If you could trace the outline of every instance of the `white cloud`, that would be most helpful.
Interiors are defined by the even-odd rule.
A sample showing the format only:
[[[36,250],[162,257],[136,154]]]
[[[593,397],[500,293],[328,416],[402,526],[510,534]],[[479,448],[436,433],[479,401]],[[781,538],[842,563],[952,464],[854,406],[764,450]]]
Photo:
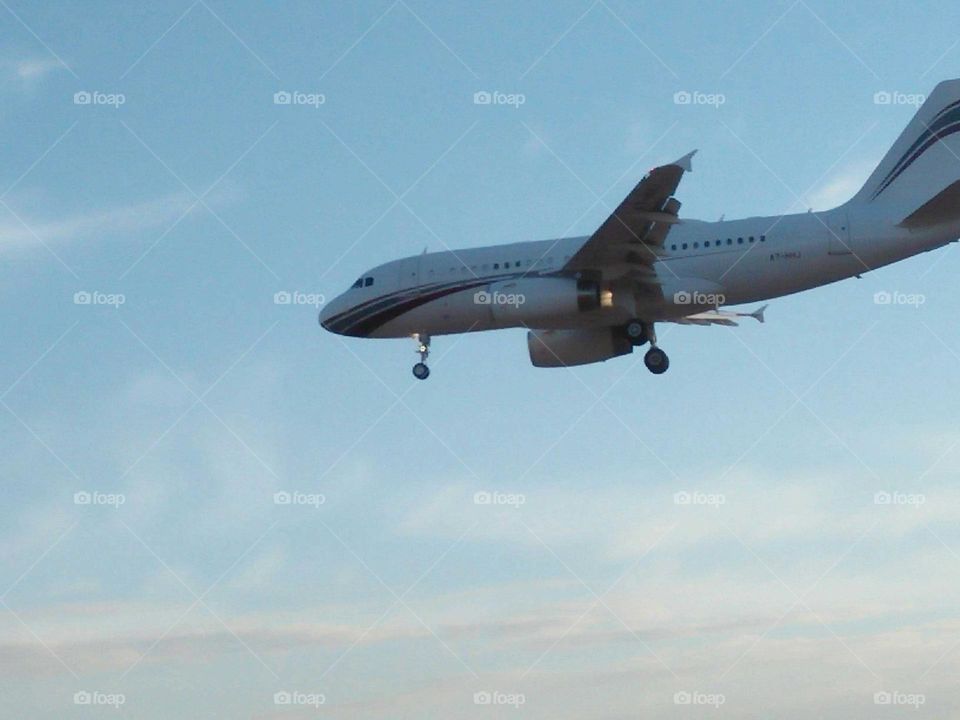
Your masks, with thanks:
[[[806,195],[806,200],[811,208],[816,211],[831,209],[851,199],[864,184],[875,167],[875,163],[858,163],[846,167],[835,173]]]
[[[38,82],[51,73],[59,71],[65,71],[67,68],[58,59],[51,57],[47,58],[39,58],[25,59],[10,63],[10,67],[19,79],[29,83]]]
[[[38,247],[37,237],[47,244],[62,244],[85,239],[95,241],[105,237],[113,237],[171,224],[184,214],[193,204],[194,200],[188,193],[177,193],[166,196],[123,206],[78,213],[61,218],[42,218],[26,215],[14,209],[16,216],[0,208],[0,250],[9,251]]]

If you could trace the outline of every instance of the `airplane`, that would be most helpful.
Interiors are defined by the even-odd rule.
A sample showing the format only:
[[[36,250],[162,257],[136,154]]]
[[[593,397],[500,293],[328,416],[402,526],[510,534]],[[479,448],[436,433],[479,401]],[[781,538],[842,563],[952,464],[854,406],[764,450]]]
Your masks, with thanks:
[[[341,335],[368,338],[414,338],[420,358],[412,370],[416,379],[427,379],[430,339],[434,336],[518,327],[526,328],[529,357],[535,367],[566,367],[599,362],[631,353],[649,343],[643,362],[654,375],[668,369],[668,355],[657,345],[656,323],[735,325],[742,316],[764,321],[763,308],[748,314],[725,310],[721,306],[760,302],[836,282],[947,245],[960,237],[960,78],[939,83],[863,186],[849,201],[831,210],[713,222],[680,218],[676,190],[696,151],[650,171],[592,235],[423,254],[388,262],[364,273],[348,290],[325,305],[319,317],[322,328]]]

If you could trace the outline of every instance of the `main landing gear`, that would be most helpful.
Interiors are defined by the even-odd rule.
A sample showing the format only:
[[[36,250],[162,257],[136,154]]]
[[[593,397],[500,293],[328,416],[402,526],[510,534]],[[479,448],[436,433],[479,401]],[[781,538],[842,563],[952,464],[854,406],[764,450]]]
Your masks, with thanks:
[[[666,353],[657,346],[655,333],[653,324],[637,320],[632,320],[624,328],[626,336],[634,346],[641,346],[649,342],[651,346],[644,356],[644,363],[650,372],[658,375],[666,372],[669,366],[669,359]]]
[[[418,352],[420,356],[420,361],[414,365],[412,371],[414,376],[420,380],[424,380],[429,377],[430,371],[425,361],[429,355],[429,351],[430,339],[429,335],[423,334],[413,334],[414,339],[418,344]]]

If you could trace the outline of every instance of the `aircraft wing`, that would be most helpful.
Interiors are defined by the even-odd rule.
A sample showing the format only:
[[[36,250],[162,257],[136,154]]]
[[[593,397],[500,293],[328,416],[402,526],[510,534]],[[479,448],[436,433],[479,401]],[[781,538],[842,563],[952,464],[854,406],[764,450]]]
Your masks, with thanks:
[[[641,180],[607,219],[567,263],[565,270],[601,272],[607,278],[627,275],[652,276],[652,266],[659,256],[671,227],[680,222],[678,215],[681,203],[673,196],[684,173],[691,171],[691,160],[696,150],[675,162],[654,168]]]

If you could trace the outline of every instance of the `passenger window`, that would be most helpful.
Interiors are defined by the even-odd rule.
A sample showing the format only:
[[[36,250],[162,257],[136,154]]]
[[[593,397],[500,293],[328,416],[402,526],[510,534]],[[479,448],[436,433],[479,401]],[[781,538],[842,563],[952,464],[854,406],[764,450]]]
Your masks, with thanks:
[[[744,242],[742,237],[739,237],[737,240],[738,244],[743,244],[743,242]]]
[[[499,263],[494,263],[493,268],[495,269],[499,269]]]
[[[372,277],[367,277],[364,282],[365,287],[369,287],[373,285],[374,283],[374,278]]]
[[[683,250],[687,250],[688,246],[688,244],[683,242],[682,247]]]
[[[671,250],[674,251],[676,251],[677,247],[675,244],[671,246]]]
[[[765,242],[766,238],[765,235],[761,235],[760,238],[760,242]]]
[[[733,239],[729,238],[727,240],[727,246],[732,245],[732,240]]]
[[[749,242],[752,243],[755,241],[755,238],[752,236],[749,237]]]

